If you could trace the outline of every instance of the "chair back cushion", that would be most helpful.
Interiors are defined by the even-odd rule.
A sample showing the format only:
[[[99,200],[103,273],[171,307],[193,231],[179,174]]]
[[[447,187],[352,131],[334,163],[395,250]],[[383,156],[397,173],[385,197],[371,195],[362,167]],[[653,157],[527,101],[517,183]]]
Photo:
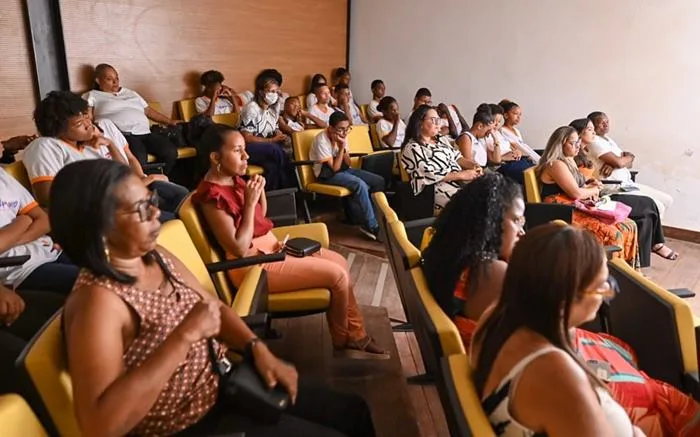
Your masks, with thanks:
[[[300,132],[294,132],[292,136],[293,149],[295,159],[301,161],[309,160],[309,152],[315,138],[323,129],[308,129]],[[312,165],[302,165],[297,168],[299,175],[301,184],[301,188],[305,190],[308,184],[315,182],[315,178]]]
[[[44,429],[34,413],[24,399],[16,394],[0,395],[0,427],[3,437],[24,437],[28,436],[35,437],[45,437],[47,435]]]
[[[191,98],[189,99],[184,99],[177,102],[179,114],[183,121],[190,121],[197,113],[195,103],[195,99]]]
[[[527,201],[531,203],[541,203],[541,186],[537,178],[535,171],[535,167],[531,167],[523,172]]]

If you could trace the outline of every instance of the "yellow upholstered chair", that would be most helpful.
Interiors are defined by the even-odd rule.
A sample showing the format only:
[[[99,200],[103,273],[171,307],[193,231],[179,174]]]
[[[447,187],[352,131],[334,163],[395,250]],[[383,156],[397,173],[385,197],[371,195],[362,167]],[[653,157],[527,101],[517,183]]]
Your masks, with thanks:
[[[243,317],[265,311],[266,304],[265,300],[266,290],[261,290],[261,283],[262,269],[258,266],[252,267],[247,273],[234,298],[227,287],[218,291],[211,275],[224,277],[224,271],[228,268],[223,264],[214,265],[215,261],[205,261],[201,255],[197,246],[202,244],[191,236],[182,220],[171,220],[163,224],[158,239],[158,244],[162,246],[186,265],[204,289],[213,296],[217,296],[236,311],[239,316]]]
[[[22,161],[17,161],[10,164],[3,165],[3,169],[23,186],[31,193],[32,191],[31,185],[28,174],[24,165]]]
[[[378,150],[382,149],[382,145],[379,136],[378,138],[377,127],[375,123],[371,123],[373,124],[369,124],[369,130],[371,142],[372,146],[374,150]]]
[[[16,394],[0,395],[0,430],[2,437],[44,437],[48,435],[34,413],[24,399]]]
[[[290,317],[325,312],[330,304],[330,290],[322,288],[315,288],[301,291],[269,293],[267,297],[267,311],[274,317]],[[200,217],[189,196],[180,207],[179,214],[202,259],[207,263],[216,263],[223,260],[223,254],[215,243],[210,237],[203,226]],[[272,232],[280,241],[289,234],[289,238],[304,237],[313,239],[319,242],[323,248],[329,248],[329,237],[324,223],[312,223],[298,225],[273,228]],[[225,274],[220,273],[213,277],[218,288],[224,292],[220,297],[226,302],[231,301],[232,289]],[[250,259],[263,259],[255,264],[263,263],[266,256],[254,257]],[[249,258],[241,258],[245,260]]]
[[[359,109],[362,116],[367,120],[369,120],[367,109],[368,108],[368,104],[361,104],[363,105],[359,105]]]
[[[464,436],[495,437],[495,434],[484,411],[478,394],[472,380],[472,371],[467,354],[457,354],[441,359],[443,384],[437,384],[451,436]]]
[[[526,199],[528,203],[542,203],[541,194],[541,184],[538,179],[535,172],[535,167],[531,167],[523,172],[526,194]]]
[[[302,110],[306,110],[308,109],[306,106],[306,95],[299,95],[297,96],[290,96],[290,98],[296,98],[300,102],[300,106]]]
[[[190,98],[188,99],[184,99],[177,102],[178,109],[180,117],[184,121],[190,121],[197,113],[195,103],[195,98]]]
[[[299,181],[300,189],[305,192],[313,193],[337,197],[343,197],[348,196],[352,193],[346,188],[317,182],[313,170],[312,163],[309,159],[309,152],[315,138],[323,129],[308,129],[300,132],[294,132],[292,136],[294,154],[295,158],[300,164],[297,165],[297,173]]]
[[[700,398],[700,383],[698,379],[697,336],[700,319],[694,316],[691,308],[687,302],[637,272],[621,259],[613,259],[608,264],[611,276],[615,278],[620,288],[620,293],[609,302],[608,317],[609,333],[630,345],[638,359],[640,368],[652,378],[660,379]]]
[[[347,138],[348,141],[349,151],[351,155],[351,166],[355,168],[362,168],[362,161],[369,158],[390,153],[393,155],[393,151],[387,150],[375,151],[370,136],[369,126],[365,125],[359,125],[357,126],[353,126]]]
[[[77,437],[81,435],[73,407],[73,391],[71,378],[68,372],[65,349],[61,325],[61,310],[42,327],[42,328],[29,343],[17,361],[18,369],[25,373],[30,383],[30,390],[37,400],[45,410],[52,425],[61,436]]]
[[[223,124],[231,127],[238,128],[240,119],[240,113],[236,112],[225,114],[221,114],[212,116],[212,122],[219,124]]]

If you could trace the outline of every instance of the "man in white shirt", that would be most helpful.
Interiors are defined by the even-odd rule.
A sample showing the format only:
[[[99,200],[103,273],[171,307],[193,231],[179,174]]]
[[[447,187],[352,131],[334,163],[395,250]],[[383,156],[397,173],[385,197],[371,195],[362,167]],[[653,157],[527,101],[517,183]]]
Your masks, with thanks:
[[[416,109],[421,106],[424,105],[432,106],[432,95],[429,89],[425,88],[419,88],[416,93],[414,99],[414,103],[413,107],[404,120],[407,125],[408,125],[411,116]]]
[[[330,116],[329,127],[317,135],[313,142],[309,154],[309,159],[317,162],[313,167],[314,174],[319,181],[331,185],[335,185],[347,188],[352,192],[350,199],[350,212],[354,215],[360,215],[362,219],[361,231],[370,238],[375,240],[379,229],[370,197],[371,193],[384,190],[385,181],[383,177],[364,170],[351,168],[350,163],[349,147],[347,143],[347,135],[351,128],[347,115],[341,112],[335,112]]]
[[[334,109],[342,112],[348,115],[348,117],[352,125],[367,125],[367,120],[365,119],[357,105],[352,102],[350,95],[350,90],[348,86],[344,84],[338,84],[335,88],[335,92],[337,104]]]
[[[633,190],[624,194],[635,194],[648,196],[654,200],[659,210],[659,216],[663,218],[665,211],[673,202],[673,198],[666,193],[645,185],[633,182],[631,173],[629,169],[633,166],[635,155],[629,152],[623,151],[608,135],[610,128],[610,123],[606,114],[597,110],[589,114],[588,118],[593,124],[597,135],[588,150],[589,158],[594,162],[595,176],[600,178],[621,181],[623,190]]]
[[[382,117],[382,112],[378,108],[379,103],[385,95],[386,91],[385,85],[383,81],[379,79],[375,79],[371,84],[371,88],[373,97],[367,107],[367,114],[370,123],[377,123]]]

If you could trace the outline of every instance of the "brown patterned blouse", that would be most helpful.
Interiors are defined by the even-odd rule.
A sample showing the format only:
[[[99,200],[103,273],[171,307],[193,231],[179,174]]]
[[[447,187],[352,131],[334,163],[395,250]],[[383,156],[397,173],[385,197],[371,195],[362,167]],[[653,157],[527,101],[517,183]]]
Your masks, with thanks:
[[[191,346],[186,358],[172,375],[149,412],[143,419],[129,434],[141,436],[166,436],[179,432],[199,421],[216,403],[218,391],[218,378],[209,359],[206,339]],[[127,372],[141,365],[164,341],[168,336],[181,322],[201,296],[195,291],[187,287],[169,259],[162,256],[172,278],[173,291],[168,295],[155,291],[146,291],[102,277],[97,277],[82,269],[74,288],[95,284],[111,290],[132,308],[138,316],[140,324],[136,338],[128,348],[123,357]],[[222,356],[225,352],[224,346],[218,345],[218,355]]]

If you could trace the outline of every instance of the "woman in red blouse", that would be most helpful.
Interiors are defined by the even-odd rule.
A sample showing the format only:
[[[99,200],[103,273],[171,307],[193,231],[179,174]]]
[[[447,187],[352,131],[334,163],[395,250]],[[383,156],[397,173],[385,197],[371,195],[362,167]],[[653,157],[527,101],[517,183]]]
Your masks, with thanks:
[[[216,124],[208,130],[201,139],[200,148],[209,159],[209,168],[192,201],[199,206],[208,225],[218,242],[226,251],[228,257],[242,257],[279,251],[283,247],[270,231],[274,224],[266,218],[267,204],[264,192],[265,179],[258,175],[251,177],[247,182],[241,177],[246,171],[248,157],[243,136],[233,128]],[[388,355],[365,331],[362,318],[355,300],[347,264],[342,255],[327,249],[322,249],[313,255],[301,258],[287,257],[285,261],[262,265],[267,273],[269,292],[285,292],[315,288],[328,288],[331,293],[331,303],[327,318],[336,355],[362,359],[388,359]],[[240,283],[247,269],[229,270],[229,276],[235,285]]]

